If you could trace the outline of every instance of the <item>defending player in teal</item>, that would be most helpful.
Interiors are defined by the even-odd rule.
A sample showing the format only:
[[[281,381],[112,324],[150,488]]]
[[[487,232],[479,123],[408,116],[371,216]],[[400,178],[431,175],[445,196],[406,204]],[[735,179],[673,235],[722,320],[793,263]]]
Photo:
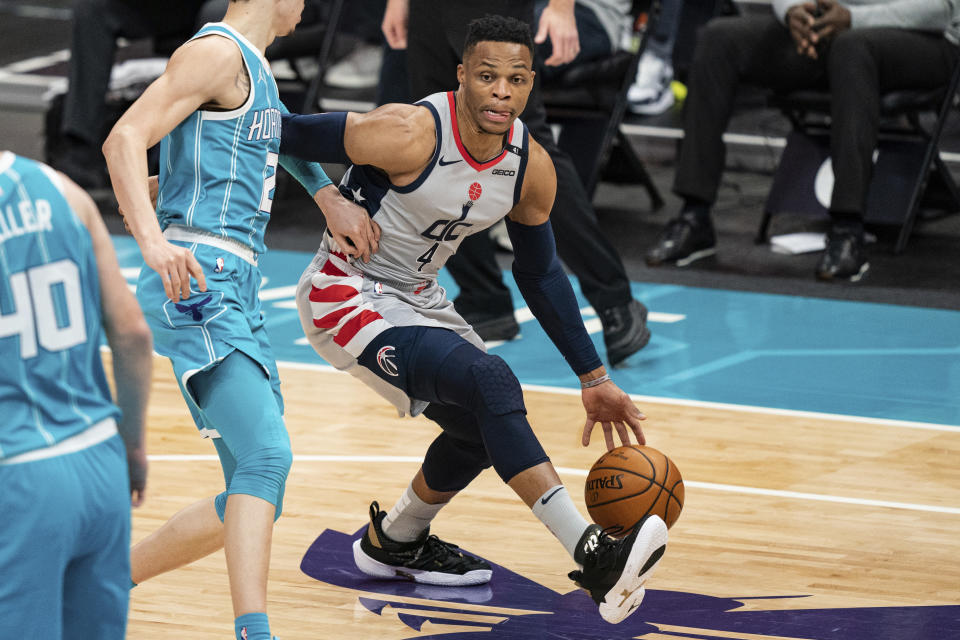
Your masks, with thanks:
[[[277,370],[264,327],[258,294],[261,278],[257,260],[264,251],[264,230],[269,219],[278,162],[299,179],[326,215],[328,230],[358,258],[367,259],[376,248],[375,230],[365,211],[343,198],[318,165],[279,156],[282,105],[264,50],[275,37],[289,34],[299,21],[304,0],[232,0],[222,23],[208,24],[173,54],[164,74],[153,83],[118,122],[103,146],[117,199],[146,262],[138,283],[138,298],[154,333],[157,351],[170,358],[183,395],[202,435],[213,438],[223,469],[227,491],[186,508],[132,549],[132,578],[136,583],[225,547],[237,639],[270,640],[266,608],[266,590],[273,520],[281,514],[285,481],[292,458],[285,424]],[[148,188],[146,149],[161,141],[159,184],[155,211]]]
[[[68,179],[40,163],[0,151],[0,417],[0,638],[17,638],[122,640],[125,636],[130,574],[129,557],[130,507],[143,501],[146,478],[143,426],[152,366],[150,331],[120,272],[110,238],[90,197]],[[113,402],[100,356],[103,331],[112,349],[118,408]]]

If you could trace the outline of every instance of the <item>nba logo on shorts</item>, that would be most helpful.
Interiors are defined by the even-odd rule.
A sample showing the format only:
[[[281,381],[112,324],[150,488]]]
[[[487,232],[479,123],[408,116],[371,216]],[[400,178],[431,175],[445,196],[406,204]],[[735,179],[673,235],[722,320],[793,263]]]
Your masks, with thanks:
[[[247,640],[247,629],[246,627],[242,627],[240,634],[240,635],[243,640]]]
[[[385,346],[380,349],[377,354],[377,362],[379,366],[386,374],[394,377],[398,376],[398,368],[394,360],[394,355],[393,353],[395,350],[393,346]]]
[[[224,261],[222,257],[217,257],[216,260],[216,264],[215,271],[216,273],[220,273],[223,271],[224,267]]]

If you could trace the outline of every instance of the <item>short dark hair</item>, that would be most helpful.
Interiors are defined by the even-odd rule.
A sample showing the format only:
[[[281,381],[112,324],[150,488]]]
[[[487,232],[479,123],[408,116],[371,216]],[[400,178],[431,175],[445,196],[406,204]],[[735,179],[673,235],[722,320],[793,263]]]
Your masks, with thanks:
[[[461,59],[465,60],[479,42],[486,41],[516,43],[526,46],[533,57],[534,51],[534,45],[532,35],[528,24],[515,18],[498,15],[487,14],[480,18],[476,18],[469,23]]]

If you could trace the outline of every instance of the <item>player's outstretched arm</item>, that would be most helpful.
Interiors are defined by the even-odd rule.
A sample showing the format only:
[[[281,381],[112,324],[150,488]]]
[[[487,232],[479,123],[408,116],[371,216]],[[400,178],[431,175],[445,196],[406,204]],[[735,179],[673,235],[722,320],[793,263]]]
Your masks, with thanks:
[[[147,473],[144,433],[145,417],[152,372],[152,339],[150,331],[139,306],[121,274],[112,243],[95,204],[85,192],[66,177],[61,175],[65,195],[72,208],[90,233],[96,258],[100,285],[103,325],[113,358],[113,371],[118,405],[122,413],[117,427],[126,447],[130,479],[131,499],[133,506],[139,506],[144,499]]]
[[[114,190],[128,227],[138,242],[146,263],[161,276],[167,296],[173,301],[190,296],[190,276],[196,279],[200,290],[206,290],[205,279],[198,263],[188,250],[171,244],[163,238],[148,191],[146,151],[158,142],[177,125],[197,109],[204,106],[219,106],[231,108],[243,103],[248,91],[238,79],[246,72],[239,49],[226,38],[206,37],[189,42],[174,52],[163,75],[153,82],[120,119],[110,133],[103,147]]]
[[[308,161],[364,165],[371,165],[383,170],[394,184],[402,185],[411,182],[430,163],[436,143],[435,124],[427,108],[402,104],[387,104],[367,113],[339,112],[305,115],[291,114],[283,116],[283,132],[280,152]]]
[[[582,437],[583,446],[588,446],[593,427],[598,421],[602,425],[608,450],[615,447],[612,433],[615,428],[623,444],[630,444],[630,430],[641,445],[645,442],[640,422],[644,417],[627,395],[611,381],[585,328],[571,285],[557,258],[555,241],[549,219],[556,188],[556,179],[552,161],[540,145],[531,140],[528,164],[519,202],[509,214],[507,227],[514,249],[513,273],[519,288],[530,309],[581,381],[583,403],[587,414]]]
[[[319,162],[306,160],[288,154],[282,142],[279,162],[305,189],[311,195],[325,217],[327,228],[339,246],[352,256],[368,262],[371,255],[377,251],[380,233],[379,225],[373,222],[366,210],[344,197],[326,174]],[[285,106],[281,104],[281,111],[285,119],[291,114]],[[285,132],[287,136],[297,134]]]

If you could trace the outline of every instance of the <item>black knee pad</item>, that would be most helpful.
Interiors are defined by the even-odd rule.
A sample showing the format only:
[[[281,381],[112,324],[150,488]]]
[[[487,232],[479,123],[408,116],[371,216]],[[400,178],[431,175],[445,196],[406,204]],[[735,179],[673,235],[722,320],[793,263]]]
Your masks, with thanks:
[[[475,384],[475,402],[479,403],[494,415],[501,416],[511,413],[518,412],[526,413],[522,392],[519,382],[505,361],[497,355],[485,355],[470,365],[469,372]]]
[[[466,487],[481,472],[492,465],[484,443],[461,440],[444,431],[439,435],[430,446],[422,464],[422,469],[427,486],[434,491],[459,491]]]

